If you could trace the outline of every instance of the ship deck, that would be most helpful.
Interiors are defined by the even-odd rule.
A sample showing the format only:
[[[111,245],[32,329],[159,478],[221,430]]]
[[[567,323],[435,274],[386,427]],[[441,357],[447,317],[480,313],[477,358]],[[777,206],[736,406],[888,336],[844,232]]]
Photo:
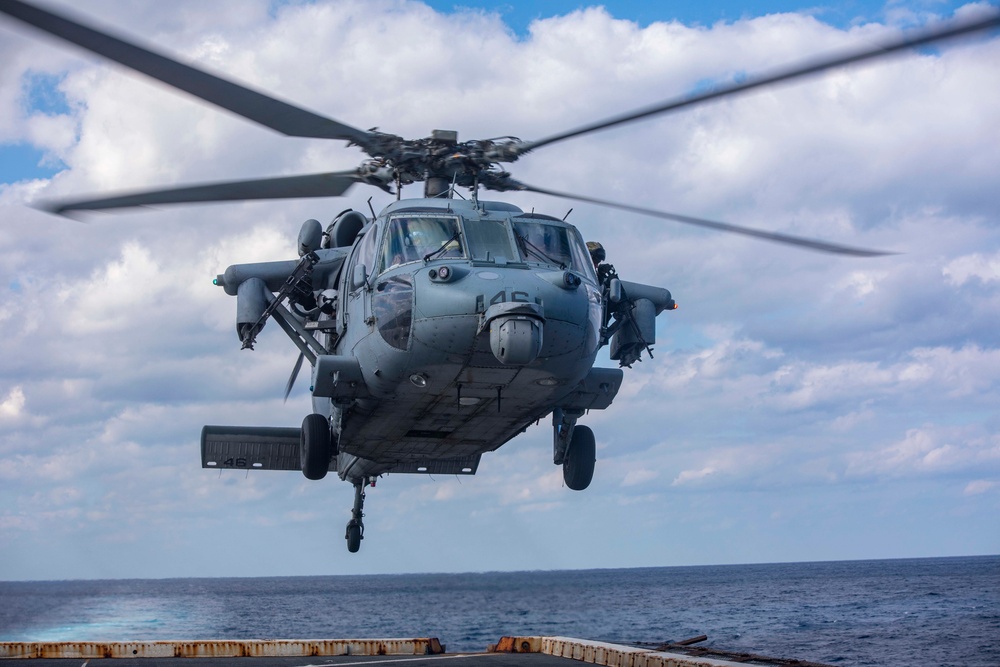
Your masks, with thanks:
[[[736,667],[747,664],[768,665],[794,664],[800,667],[830,667],[816,663],[706,650],[702,653],[688,645],[705,640],[704,636],[678,643],[646,648],[562,637],[505,637],[482,653],[448,653],[437,639],[267,640],[108,642],[0,642],[0,667],[25,667],[25,660],[32,667],[398,667],[573,667],[582,663],[608,667]]]

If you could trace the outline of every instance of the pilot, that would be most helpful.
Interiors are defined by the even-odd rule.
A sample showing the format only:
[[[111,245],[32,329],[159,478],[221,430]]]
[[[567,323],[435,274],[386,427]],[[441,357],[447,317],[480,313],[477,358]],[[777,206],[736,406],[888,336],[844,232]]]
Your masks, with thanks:
[[[586,244],[596,271],[599,284],[605,285],[613,278],[617,275],[613,265],[603,262],[606,258],[606,252],[602,245],[598,242],[591,241]]]
[[[591,257],[595,270],[597,270],[601,262],[605,261],[606,255],[605,249],[599,242],[589,241],[586,245]]]
[[[411,222],[408,228],[407,242],[413,244],[410,249],[413,254],[407,261],[414,261],[431,254],[437,257],[461,257],[463,253],[457,234],[458,229],[448,225],[446,221],[432,220],[424,220]]]
[[[391,255],[392,259],[389,268],[405,263],[416,261],[420,258],[423,241],[423,232],[415,227],[412,223],[408,224],[406,220],[396,220],[391,233]]]

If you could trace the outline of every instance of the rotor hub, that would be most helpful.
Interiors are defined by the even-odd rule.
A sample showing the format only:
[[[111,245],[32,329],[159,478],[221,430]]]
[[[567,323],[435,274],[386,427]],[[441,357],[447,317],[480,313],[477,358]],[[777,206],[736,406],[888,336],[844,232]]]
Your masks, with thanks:
[[[364,182],[387,189],[390,184],[401,186],[423,181],[427,183],[425,197],[439,196],[453,186],[475,189],[479,186],[498,191],[519,189],[519,184],[511,179],[509,173],[500,168],[498,163],[515,161],[521,154],[519,147],[524,145],[521,140],[511,136],[458,143],[458,132],[449,130],[434,130],[430,137],[408,140],[372,129],[369,133],[370,140],[351,141],[371,156],[358,168],[358,175]]]

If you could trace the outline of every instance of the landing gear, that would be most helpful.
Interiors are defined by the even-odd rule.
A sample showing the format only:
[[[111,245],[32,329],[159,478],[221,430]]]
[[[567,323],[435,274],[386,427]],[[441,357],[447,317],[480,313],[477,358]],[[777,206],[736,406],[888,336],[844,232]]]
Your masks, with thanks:
[[[593,431],[588,427],[576,424],[585,411],[556,408],[552,412],[553,435],[553,460],[556,465],[562,465],[564,481],[569,488],[575,490],[585,490],[592,481],[596,460],[596,446]]]
[[[355,495],[354,506],[352,512],[352,519],[347,523],[345,538],[347,541],[348,551],[352,553],[359,552],[361,541],[364,537],[363,512],[363,508],[365,497],[364,488],[370,481],[366,478],[363,479],[354,481]]]
[[[363,525],[352,519],[348,524],[345,535],[349,552],[354,553],[359,552],[361,541],[363,538]]]
[[[564,481],[569,488],[577,491],[586,489],[592,481],[596,459],[596,444],[593,432],[588,426],[574,425],[571,439],[562,464]]]
[[[333,449],[330,426],[328,420],[322,415],[313,413],[306,416],[302,424],[300,440],[300,461],[303,474],[310,480],[318,480],[324,478],[327,473],[333,453]]]

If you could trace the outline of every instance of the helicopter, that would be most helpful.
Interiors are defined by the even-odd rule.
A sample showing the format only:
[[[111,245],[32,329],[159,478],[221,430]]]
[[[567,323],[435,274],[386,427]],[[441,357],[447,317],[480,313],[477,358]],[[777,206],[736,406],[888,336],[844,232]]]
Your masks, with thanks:
[[[313,481],[333,473],[354,486],[354,505],[344,534],[349,551],[357,553],[364,537],[364,491],[385,473],[474,475],[485,452],[494,451],[540,420],[551,418],[554,464],[561,466],[567,488],[585,490],[593,478],[596,459],[595,433],[579,422],[589,410],[607,409],[616,397],[628,367],[653,350],[657,315],[677,308],[669,289],[622,280],[596,247],[588,248],[576,227],[564,220],[479,197],[479,190],[528,192],[581,201],[819,251],[866,258],[887,253],[776,233],[556,191],[520,182],[501,167],[548,145],[814,73],[998,26],[998,17],[927,32],[679,98],[531,142],[510,136],[460,142],[455,131],[437,130],[416,141],[373,130],[361,130],[189,66],[62,15],[14,0],[3,0],[0,11],[288,136],[338,139],[361,149],[369,157],[351,171],[201,185],[52,203],[47,209],[55,213],[196,202],[341,196],[356,185],[371,185],[398,197],[381,212],[342,211],[327,225],[307,219],[298,235],[298,259],[230,266],[214,282],[236,301],[236,332],[243,348],[252,349],[262,328],[272,319],[300,352],[284,394],[288,395],[305,360],[309,361],[312,410],[297,428],[205,426],[200,439],[204,469],[297,470]],[[619,368],[594,367],[598,352],[606,345]],[[423,198],[402,199],[403,187],[423,182]],[[471,191],[469,200],[459,197],[460,187]]]

